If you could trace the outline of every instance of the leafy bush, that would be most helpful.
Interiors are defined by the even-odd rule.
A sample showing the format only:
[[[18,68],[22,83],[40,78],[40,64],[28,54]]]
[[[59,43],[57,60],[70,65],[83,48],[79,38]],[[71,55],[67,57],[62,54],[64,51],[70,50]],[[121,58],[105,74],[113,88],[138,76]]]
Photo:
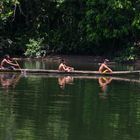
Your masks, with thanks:
[[[25,56],[32,57],[39,57],[47,55],[46,54],[46,50],[43,49],[43,42],[42,44],[43,40],[44,39],[40,39],[34,40],[36,39],[30,39],[28,44],[26,44],[27,49],[25,53]]]
[[[136,57],[135,53],[136,55],[135,51],[135,47],[131,46],[127,48],[120,53],[119,58],[118,56],[115,60],[119,62],[128,62],[133,61],[137,58]]]

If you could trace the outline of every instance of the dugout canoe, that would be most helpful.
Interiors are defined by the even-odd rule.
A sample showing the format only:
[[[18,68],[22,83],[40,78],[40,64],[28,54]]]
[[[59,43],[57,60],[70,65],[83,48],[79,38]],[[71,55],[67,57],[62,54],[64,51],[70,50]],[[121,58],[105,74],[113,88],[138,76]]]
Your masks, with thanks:
[[[90,75],[95,76],[93,75],[98,76],[125,76],[129,75],[127,76],[131,75],[138,76],[140,77],[140,70],[134,71],[114,71],[111,73],[101,73],[97,71],[89,71],[83,70],[85,71],[81,70],[75,70],[71,72],[64,72],[56,70],[52,70],[38,69],[18,69],[12,70],[0,69],[0,73],[7,72],[19,73],[23,72],[21,73],[34,74],[49,74],[47,75],[51,74],[66,75],[85,75],[92,76]]]

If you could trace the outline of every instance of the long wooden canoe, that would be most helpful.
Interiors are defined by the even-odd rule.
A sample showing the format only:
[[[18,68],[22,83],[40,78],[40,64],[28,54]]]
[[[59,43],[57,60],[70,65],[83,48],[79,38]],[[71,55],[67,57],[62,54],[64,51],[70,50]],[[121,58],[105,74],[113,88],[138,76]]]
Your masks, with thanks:
[[[90,75],[95,76],[125,76],[129,75],[127,76],[131,75],[138,76],[140,77],[140,70],[134,71],[115,71],[111,73],[104,73],[104,74],[97,71],[89,71],[75,70],[71,72],[64,72],[56,70],[52,70],[38,69],[22,69],[8,70],[0,69],[0,73],[7,72],[12,72],[16,73],[14,72],[18,73],[22,72],[23,74],[23,72],[29,74],[51,74],[66,75],[85,75],[92,76]]]

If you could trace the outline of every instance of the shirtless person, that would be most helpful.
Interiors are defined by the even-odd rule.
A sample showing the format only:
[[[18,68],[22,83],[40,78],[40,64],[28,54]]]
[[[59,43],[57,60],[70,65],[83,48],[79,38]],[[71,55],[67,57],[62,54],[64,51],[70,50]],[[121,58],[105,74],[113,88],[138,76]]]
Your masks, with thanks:
[[[14,70],[16,66],[17,67],[20,67],[19,64],[16,63],[16,64],[12,62],[12,60],[9,55],[5,55],[3,60],[1,62],[1,68],[4,69],[9,69]]]
[[[99,72],[102,73],[108,73],[106,72],[112,73],[112,70],[107,66],[107,62],[110,60],[106,59],[104,61],[99,68]]]
[[[69,72],[74,70],[74,68],[66,65],[64,60],[62,59],[60,64],[58,68],[59,71],[62,71]]]

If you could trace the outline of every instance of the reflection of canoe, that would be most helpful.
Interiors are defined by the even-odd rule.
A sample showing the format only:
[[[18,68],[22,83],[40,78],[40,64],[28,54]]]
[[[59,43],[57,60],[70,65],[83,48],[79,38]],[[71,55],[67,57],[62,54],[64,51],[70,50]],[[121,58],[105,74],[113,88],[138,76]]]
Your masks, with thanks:
[[[77,75],[74,75],[70,76],[71,78],[76,79],[90,79],[90,80],[94,79],[98,80],[100,78],[98,77],[105,78],[111,78],[113,80],[118,81],[122,81],[136,83],[140,83],[140,80],[139,79],[131,78],[132,77],[128,78],[129,77],[125,78],[121,77],[110,76],[112,77],[108,76],[104,76],[106,77],[99,75],[101,76],[96,76],[92,75],[94,76],[80,75],[82,76]],[[51,74],[47,75],[49,74],[45,75],[47,74],[38,75],[34,74],[36,75],[30,74],[32,75],[28,74],[30,75],[25,75],[25,77],[31,77],[38,78],[36,77],[41,77],[45,78],[43,77],[50,78],[61,78],[62,77],[63,78],[68,76],[61,75],[55,74],[57,75]]]
[[[23,72],[37,74],[54,74],[69,75],[94,75],[98,76],[96,75],[103,76],[114,76],[129,75],[135,75],[140,76],[140,71],[115,71],[112,73],[103,73],[105,74],[100,73],[97,71],[87,71],[77,70],[70,72],[61,72],[57,70],[53,70],[37,69],[23,69],[19,70],[21,69],[12,70],[8,70],[0,69],[0,72]]]

